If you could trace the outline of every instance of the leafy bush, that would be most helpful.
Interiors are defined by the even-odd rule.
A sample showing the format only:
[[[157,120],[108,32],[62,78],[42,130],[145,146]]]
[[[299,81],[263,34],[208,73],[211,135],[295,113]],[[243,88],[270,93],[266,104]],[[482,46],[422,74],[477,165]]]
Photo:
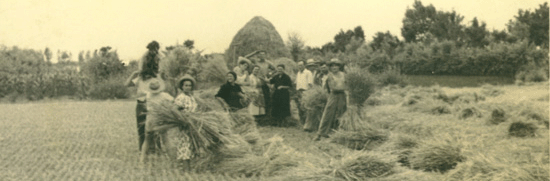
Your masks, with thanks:
[[[129,93],[127,89],[128,88],[124,86],[124,77],[120,76],[119,77],[115,77],[102,81],[96,83],[92,86],[89,89],[87,94],[90,98],[95,99],[105,100],[106,99],[123,99],[128,98],[130,94]]]
[[[83,64],[81,70],[86,75],[94,81],[102,81],[108,79],[112,76],[117,76],[124,72],[125,68],[123,64],[117,55],[116,51],[112,52],[107,52],[99,56],[94,57],[89,60]]]
[[[405,87],[408,83],[407,78],[403,75],[401,73],[398,69],[389,67],[391,68],[384,69],[386,70],[376,75],[378,79],[378,81],[381,86],[394,85],[398,85],[402,87]]]

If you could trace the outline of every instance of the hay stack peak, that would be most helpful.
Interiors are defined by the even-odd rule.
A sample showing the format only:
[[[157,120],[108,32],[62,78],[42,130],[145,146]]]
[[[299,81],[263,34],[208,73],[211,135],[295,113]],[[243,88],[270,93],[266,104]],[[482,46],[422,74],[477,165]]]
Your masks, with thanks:
[[[266,59],[273,59],[281,57],[289,57],[289,52],[286,48],[283,40],[271,22],[260,16],[256,16],[246,23],[244,27],[240,29],[234,37],[229,47],[226,51],[226,59],[230,65],[236,65],[236,61],[238,56],[244,56],[258,50],[266,50]]]

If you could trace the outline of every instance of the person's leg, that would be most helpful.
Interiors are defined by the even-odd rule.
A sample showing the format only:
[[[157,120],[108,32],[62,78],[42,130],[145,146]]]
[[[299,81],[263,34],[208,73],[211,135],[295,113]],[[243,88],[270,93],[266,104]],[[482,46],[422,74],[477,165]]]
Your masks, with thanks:
[[[335,100],[333,95],[331,94],[327,100],[327,104],[323,112],[323,113],[317,133],[317,138],[314,140],[320,140],[321,137],[328,137],[328,134],[332,128],[333,124],[333,121],[335,121],[334,114],[335,116],[335,111],[334,106]]]
[[[138,130],[139,150],[141,150],[145,139],[145,129],[146,111],[146,104],[145,102],[137,101],[136,110],[137,130]]]

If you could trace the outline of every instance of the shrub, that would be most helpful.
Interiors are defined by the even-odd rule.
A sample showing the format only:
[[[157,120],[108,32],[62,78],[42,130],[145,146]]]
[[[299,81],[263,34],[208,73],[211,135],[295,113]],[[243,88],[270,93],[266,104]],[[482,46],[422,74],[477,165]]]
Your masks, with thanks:
[[[528,123],[519,121],[512,123],[509,128],[508,133],[509,136],[520,137],[534,137],[537,129],[537,127],[536,125],[532,123]]]
[[[402,87],[404,87],[408,84],[408,80],[406,79],[405,75],[401,74],[399,70],[395,68],[389,68],[384,71],[376,75],[378,79],[378,81],[381,86],[394,85],[398,85]]]
[[[85,74],[95,82],[103,81],[113,76],[117,76],[123,73],[125,69],[124,65],[118,57],[116,51],[110,52],[92,58],[82,65],[81,70]]]
[[[87,93],[90,98],[95,99],[105,100],[106,99],[123,99],[128,98],[130,94],[129,93],[127,87],[124,86],[124,81],[123,77],[115,77],[106,80],[94,83],[90,88]]]

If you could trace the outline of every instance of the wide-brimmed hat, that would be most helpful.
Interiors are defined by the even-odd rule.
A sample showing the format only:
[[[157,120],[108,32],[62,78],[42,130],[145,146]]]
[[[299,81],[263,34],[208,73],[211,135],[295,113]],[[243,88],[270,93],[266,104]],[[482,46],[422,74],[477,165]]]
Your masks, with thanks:
[[[317,62],[313,59],[308,59],[306,62],[306,66],[318,65],[317,64]]]
[[[249,63],[248,64],[249,66],[252,65],[252,62],[248,59],[244,57],[238,57],[237,64],[240,65],[242,61],[243,62]]]
[[[145,82],[147,86],[146,87],[146,91],[150,93],[159,93],[165,90],[165,84],[163,80],[159,78],[151,78],[146,81]]]
[[[187,80],[192,82],[193,89],[197,88],[196,87],[196,83],[195,79],[188,74],[185,75],[178,79],[178,85],[177,83],[178,87],[176,88],[180,89],[181,89],[181,88],[183,85],[184,81],[186,81]]]
[[[328,66],[334,65],[334,64],[342,66],[343,64],[343,62],[338,59],[334,58],[332,59],[328,62],[327,63]]]

